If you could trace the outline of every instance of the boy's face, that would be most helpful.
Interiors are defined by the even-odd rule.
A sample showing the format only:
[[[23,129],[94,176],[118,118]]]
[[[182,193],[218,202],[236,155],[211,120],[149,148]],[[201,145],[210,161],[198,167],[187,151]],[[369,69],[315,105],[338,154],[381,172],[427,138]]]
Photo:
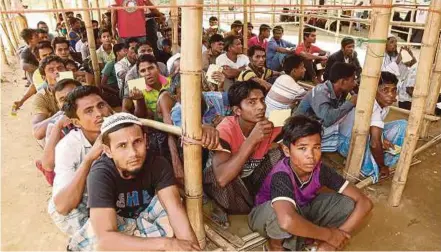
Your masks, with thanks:
[[[291,163],[292,167],[298,175],[302,175],[306,173],[311,173],[321,158],[321,137],[318,133],[310,136],[303,137],[299,139],[293,143],[288,147],[284,145],[282,146],[285,156],[290,158]]]
[[[143,45],[138,48],[138,57],[143,56],[141,55],[147,54],[154,55],[154,53],[152,47],[149,45]]]
[[[135,63],[137,59],[137,55],[135,51],[135,48],[134,47],[130,47],[127,52],[127,59],[128,59],[130,63],[134,64]]]
[[[348,78],[345,78],[341,79],[341,86],[342,90],[346,93],[348,93],[353,90],[356,86],[355,77],[355,72],[354,75]]]
[[[39,33],[38,35],[39,37],[39,41],[49,41],[49,35],[46,33]]]
[[[36,46],[40,41],[40,39],[39,34],[35,32],[35,34],[34,32],[30,40],[29,41],[29,46],[32,47]]]
[[[218,24],[218,21],[216,20],[213,20],[209,21],[210,28],[211,27],[212,27],[216,26],[217,28]]]
[[[377,92],[376,97],[377,102],[379,103],[381,107],[385,107],[393,105],[394,102],[396,102],[397,90],[397,86],[394,84],[390,84],[387,83],[379,85]]]
[[[76,21],[74,24],[73,29],[78,30],[81,28],[81,22],[80,21]]]
[[[265,66],[266,56],[265,51],[256,50],[254,54],[251,58],[252,65],[260,69],[264,67]]]
[[[316,32],[312,32],[308,35],[310,36],[305,37],[305,40],[310,43],[315,43],[316,41]]]
[[[234,113],[239,116],[242,120],[253,123],[256,123],[265,119],[265,115],[266,105],[264,101],[265,99],[263,92],[259,89],[254,89],[250,91],[250,92],[247,98],[241,101],[240,106],[234,106],[233,109]]]
[[[53,49],[51,48],[43,48],[38,50],[39,55],[39,59],[42,60],[47,57],[53,54]]]
[[[263,31],[262,34],[264,37],[265,38],[269,38],[270,36],[270,29],[267,29]]]
[[[78,117],[74,119],[74,124],[78,126],[82,129],[91,132],[100,132],[100,128],[103,122],[104,118],[111,115],[111,110],[109,106],[100,96],[95,94],[93,94],[80,98],[76,100],[77,108],[76,113]]]
[[[395,52],[397,49],[397,39],[395,38],[390,38],[387,42],[386,47],[386,51],[389,52]]]
[[[61,109],[64,103],[67,96],[76,86],[72,84],[68,84],[60,91],[55,92],[55,96],[59,109]]]
[[[99,23],[97,22],[92,22],[92,25],[93,29],[98,29],[99,27]]]
[[[103,45],[110,45],[111,43],[112,37],[109,32],[106,32],[102,34],[101,37],[101,41]]]
[[[147,85],[150,86],[152,86],[158,82],[159,75],[159,71],[157,65],[149,62],[142,62],[139,64],[139,68],[138,70],[140,77],[144,77]]]
[[[298,67],[293,69],[291,72],[291,76],[296,80],[304,79],[303,78],[305,74],[306,70],[306,69],[303,62],[298,66]]]
[[[55,45],[55,54],[61,58],[65,60],[65,59],[69,59],[70,53],[69,49],[69,45],[66,43],[60,43]]]
[[[211,48],[212,52],[216,52],[214,53],[219,54],[223,52],[224,44],[224,42],[223,41],[219,41],[217,42],[211,43]]]
[[[343,52],[345,56],[351,56],[353,54],[355,46],[355,44],[349,44],[345,46],[344,45]]]
[[[38,29],[41,29],[47,31],[45,32],[49,32],[49,28],[48,28],[47,24],[39,24],[38,27]]]

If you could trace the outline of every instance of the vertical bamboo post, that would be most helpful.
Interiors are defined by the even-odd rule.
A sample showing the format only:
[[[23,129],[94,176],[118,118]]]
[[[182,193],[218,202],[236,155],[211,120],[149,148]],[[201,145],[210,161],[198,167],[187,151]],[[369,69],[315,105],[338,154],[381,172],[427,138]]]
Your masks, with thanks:
[[[67,31],[67,36],[66,34],[67,38],[69,35],[68,35],[71,29],[70,23],[68,19],[65,11],[63,11],[64,10],[64,6],[62,0],[56,0],[58,1],[57,4],[60,9],[62,9],[62,13],[62,14],[65,24]]]
[[[369,132],[371,118],[381,69],[387,36],[391,12],[390,8],[374,8],[372,10],[372,24],[370,28],[368,37],[369,41],[375,41],[368,43],[367,51],[372,53],[367,54],[361,77],[361,83],[358,96],[359,98],[356,108],[354,126],[352,129],[352,135],[350,148],[346,163],[346,169],[349,175],[347,179],[358,177],[364,155],[367,139]],[[393,0],[372,0],[372,6],[385,5],[390,5]]]
[[[249,6],[247,8],[249,16],[248,21],[249,19],[249,22],[253,23],[254,19],[253,21],[253,13],[254,13],[252,9],[252,0],[248,0],[248,2]]]
[[[91,19],[90,12],[88,8],[88,0],[83,0],[82,5],[84,9],[83,13],[83,17],[87,33],[88,43],[90,54],[90,55],[92,62],[92,66],[94,74],[95,85],[96,85],[101,82],[100,75],[100,70],[98,62],[98,60],[96,52],[96,47],[94,34]]]
[[[182,12],[182,48],[186,49],[181,51],[181,60],[182,106],[183,136],[194,139],[201,139],[202,135],[201,99],[202,63],[202,17],[203,11],[202,7],[185,7]],[[202,183],[202,154],[200,145],[185,144],[184,147],[184,175],[187,213],[191,224],[199,242],[201,249],[204,249],[206,245],[202,211],[202,196],[203,192]],[[202,5],[204,0],[188,0],[188,5]]]
[[[339,19],[337,20],[336,29],[335,38],[336,42],[335,40],[336,43],[339,38],[340,34],[340,29],[341,23],[340,19],[342,12],[342,11],[340,8],[337,12],[337,15]]]
[[[20,43],[20,33],[22,30],[23,29],[28,27],[20,27],[19,24],[15,18],[15,15],[19,15],[17,14],[7,14],[9,22],[11,23],[11,26],[13,30],[13,35],[14,39],[17,43],[18,46]],[[10,0],[2,0],[5,7],[5,10],[11,10],[12,8]]]
[[[171,13],[172,27],[172,53],[175,54],[178,52],[179,46],[178,42],[179,38],[178,25],[179,20],[178,19],[178,15],[177,0],[172,0],[170,4],[174,7],[171,9]]]
[[[412,26],[411,29],[410,27],[408,31],[407,42],[409,43],[411,40],[412,35],[413,31],[413,30]],[[411,18],[409,22],[413,22],[415,15],[416,10],[415,12],[416,7],[414,7],[411,12]],[[416,0],[414,2],[415,6],[416,4]]]
[[[2,12],[2,17],[6,27],[3,28],[6,28],[5,31],[7,30],[8,36],[12,38],[11,41],[13,45],[14,49],[14,50],[18,49],[19,41],[12,26],[11,18],[7,14],[3,13]],[[5,11],[6,9],[4,0],[0,1],[1,6],[0,6],[2,11]]]
[[[16,52],[16,48],[14,46],[12,42],[5,24],[6,23],[2,14],[1,16],[1,26],[5,37],[8,44],[9,52],[11,56],[14,56]]]
[[[220,0],[217,0],[217,12],[218,26],[220,30],[220,23],[221,25],[220,19],[221,21],[220,16]]]
[[[303,38],[304,20],[304,0],[300,0],[300,10],[299,25],[298,40],[298,44],[302,43],[303,42]]]
[[[1,56],[2,60],[2,64],[10,66],[9,65],[9,63],[6,55],[5,48],[3,43],[3,39],[0,37]]]
[[[101,10],[99,9],[97,11],[97,15],[98,17],[96,19],[99,23],[101,19]],[[101,8],[100,7],[99,0],[95,0],[95,4],[97,8]]]
[[[425,114],[434,114],[435,112],[436,106],[440,92],[441,84],[441,35],[438,42],[438,49],[435,64],[432,72],[430,76],[430,84],[428,96],[425,109]],[[423,120],[422,125],[421,132],[420,136],[424,138],[428,138],[428,132],[430,124],[430,121],[426,120]]]
[[[245,55],[247,55],[248,45],[248,17],[247,4],[247,0],[243,0],[243,26],[242,30],[243,40],[243,51]]]
[[[58,10],[57,1],[58,0],[52,0],[52,5],[55,10]],[[57,12],[53,13],[57,16],[55,17],[56,21],[56,24],[58,24],[59,20],[60,22],[59,17],[59,12]]]
[[[271,4],[273,5],[272,7],[271,22],[271,27],[273,27],[276,21],[275,20],[275,8],[274,3],[275,5],[276,0],[271,0]]]
[[[394,176],[388,201],[390,206],[398,206],[400,203],[402,194],[405,186],[410,165],[412,161],[413,155],[419,136],[418,132],[423,118],[429,87],[429,76],[436,50],[436,45],[441,26],[441,0],[432,0],[428,12],[428,16],[424,31],[420,56],[420,60],[417,71],[415,87],[413,92],[412,105],[410,113],[404,142],[397,167]]]

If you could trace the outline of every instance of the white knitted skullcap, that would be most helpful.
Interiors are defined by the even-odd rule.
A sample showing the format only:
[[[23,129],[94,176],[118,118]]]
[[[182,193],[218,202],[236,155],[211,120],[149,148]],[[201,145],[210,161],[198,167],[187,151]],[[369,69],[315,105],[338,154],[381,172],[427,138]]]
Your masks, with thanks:
[[[105,118],[103,124],[102,122],[101,130],[101,134],[103,134],[108,131],[117,126],[122,124],[131,123],[136,124],[142,126],[142,124],[140,120],[135,116],[131,114],[123,112],[119,112],[121,113],[116,113],[110,116]]]

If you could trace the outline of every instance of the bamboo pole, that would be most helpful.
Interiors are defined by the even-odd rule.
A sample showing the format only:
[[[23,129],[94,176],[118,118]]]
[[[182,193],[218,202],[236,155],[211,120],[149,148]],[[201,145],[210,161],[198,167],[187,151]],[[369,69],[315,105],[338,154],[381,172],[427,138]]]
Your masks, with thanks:
[[[220,23],[221,25],[220,19],[221,21],[220,16],[220,0],[217,0],[217,12],[218,26],[219,28],[217,29],[220,29]]]
[[[298,40],[298,44],[301,44],[303,42],[303,38],[304,22],[304,9],[303,4],[304,6],[304,0],[300,0],[300,8],[299,25]]]
[[[8,19],[11,24],[11,28],[12,26],[14,40],[17,42],[17,47],[20,43],[20,33],[22,29],[26,28],[28,27],[24,27],[20,29],[19,25],[14,15],[19,15],[19,13],[15,13],[17,14],[7,14]],[[11,9],[11,2],[8,0],[2,0],[6,10],[9,9]]]
[[[201,104],[202,58],[202,17],[203,11],[202,7],[194,7],[190,8],[184,8],[182,12],[182,48],[186,49],[181,51],[181,63],[182,103],[182,107],[183,135],[193,139],[200,140],[202,136]],[[205,248],[206,244],[203,220],[202,207],[202,196],[203,192],[202,183],[202,154],[200,145],[194,145],[186,144],[184,147],[184,176],[187,212],[191,224],[199,242],[201,249]],[[188,4],[203,4],[203,0],[189,0]]]
[[[271,0],[271,4],[274,5],[270,8],[272,9],[271,20],[271,27],[274,27],[274,23],[276,22],[275,19],[275,8],[274,3],[275,5],[276,0]]]
[[[16,54],[16,50],[12,42],[5,24],[6,22],[4,20],[3,15],[1,15],[1,26],[5,37],[8,44],[9,52],[11,56],[14,56]]]
[[[428,96],[426,105],[425,110],[425,114],[434,114],[440,93],[441,83],[441,36],[438,42],[438,50],[434,67],[432,72],[430,76],[430,84]],[[425,119],[422,123],[421,133],[420,136],[424,138],[428,138],[428,133],[430,122]]]
[[[247,0],[243,0],[243,26],[242,30],[243,40],[243,51],[245,55],[247,55],[248,45],[248,15],[247,4]]]
[[[68,19],[65,11],[62,11],[62,15],[64,20],[67,31],[66,37],[70,36],[69,35],[69,33],[71,29],[70,23]],[[64,9],[64,6],[62,0],[56,0],[58,1],[57,4],[59,8]]]
[[[406,182],[408,173],[418,139],[418,131],[420,127],[428,94],[429,88],[428,84],[430,72],[435,54],[436,50],[436,44],[438,39],[439,31],[441,27],[441,0],[432,0],[429,9],[428,17],[424,31],[422,42],[422,46],[420,55],[420,59],[424,59],[419,62],[417,71],[415,88],[413,92],[412,105],[407,127],[405,139],[400,156],[396,171],[392,182],[391,191],[388,202],[392,206],[397,206],[400,204],[401,198]]]
[[[179,46],[178,42],[179,38],[178,27],[178,15],[177,0],[172,0],[171,3],[171,4],[175,7],[171,9],[171,13],[172,27],[172,50],[173,54],[176,54],[178,52]]]
[[[413,31],[413,28],[409,28],[407,39],[408,44],[409,43],[411,39]],[[416,10],[415,12],[415,10],[414,8],[411,12],[411,17],[410,22],[413,22]],[[413,2],[416,3],[416,0]]]
[[[206,224],[204,224],[204,228],[208,238],[215,244],[221,248],[225,251],[236,251],[236,249],[227,241],[219,235],[212,229]]]
[[[18,50],[18,46],[19,44],[18,39],[17,39],[13,29],[11,20],[9,16],[5,13],[2,14],[3,21],[5,24],[5,33],[6,31],[11,39],[11,41],[15,52],[17,48]],[[5,11],[6,9],[4,0],[2,0],[1,2],[0,0],[1,7],[1,11]]]
[[[52,5],[55,10],[58,10],[57,1],[58,0],[52,0]],[[55,12],[56,18],[55,16],[56,24],[57,25],[60,20],[59,19],[59,12],[57,11]]]
[[[441,134],[437,136],[436,136],[426,143],[414,151],[413,155],[414,157],[423,151],[436,144],[441,141]]]
[[[97,16],[99,16],[95,19],[99,22],[101,21],[101,10],[99,9],[97,11]],[[100,7],[99,0],[95,0],[95,4],[97,8],[101,8]]]
[[[90,15],[90,11],[86,9],[83,13],[83,17],[87,33],[88,43],[90,54],[90,55],[92,62],[92,66],[94,74],[95,85],[96,85],[101,82],[100,75],[100,70],[98,62],[98,60],[96,52],[96,46],[94,34]],[[88,0],[83,0],[82,2],[83,6],[88,6]]]
[[[377,8],[373,7],[372,16],[373,23],[370,27],[369,36],[369,40],[376,42],[369,43],[367,50],[370,53],[366,55],[366,59],[364,65],[361,77],[361,83],[358,96],[359,98],[356,107],[354,126],[352,130],[352,135],[350,148],[346,163],[347,177],[349,179],[358,177],[363,159],[368,135],[369,131],[371,118],[382,64],[386,41],[391,12],[389,8]],[[390,5],[393,0],[373,0],[371,5]]]
[[[1,50],[2,64],[9,66],[10,65],[7,58],[4,45],[3,42],[3,40],[0,36],[0,44]]]

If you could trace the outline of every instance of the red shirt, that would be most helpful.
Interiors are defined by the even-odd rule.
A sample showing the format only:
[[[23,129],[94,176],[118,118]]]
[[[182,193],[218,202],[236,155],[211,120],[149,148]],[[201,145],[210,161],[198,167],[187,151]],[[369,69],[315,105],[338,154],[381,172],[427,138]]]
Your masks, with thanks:
[[[146,31],[144,9],[127,9],[125,10],[117,10],[117,26],[119,35],[121,38],[136,37],[146,36]],[[144,5],[144,0],[114,0],[112,6],[127,7],[135,7]]]
[[[248,48],[252,47],[250,46],[258,45],[262,47],[266,50],[268,42],[267,39],[265,39],[262,41],[260,41],[258,36],[255,36],[251,38],[248,41]]]
[[[300,54],[302,52],[306,52],[312,54],[316,53],[320,53],[322,51],[319,47],[312,45],[311,45],[309,49],[306,48],[303,42],[296,47],[296,51],[295,52],[296,54]]]

